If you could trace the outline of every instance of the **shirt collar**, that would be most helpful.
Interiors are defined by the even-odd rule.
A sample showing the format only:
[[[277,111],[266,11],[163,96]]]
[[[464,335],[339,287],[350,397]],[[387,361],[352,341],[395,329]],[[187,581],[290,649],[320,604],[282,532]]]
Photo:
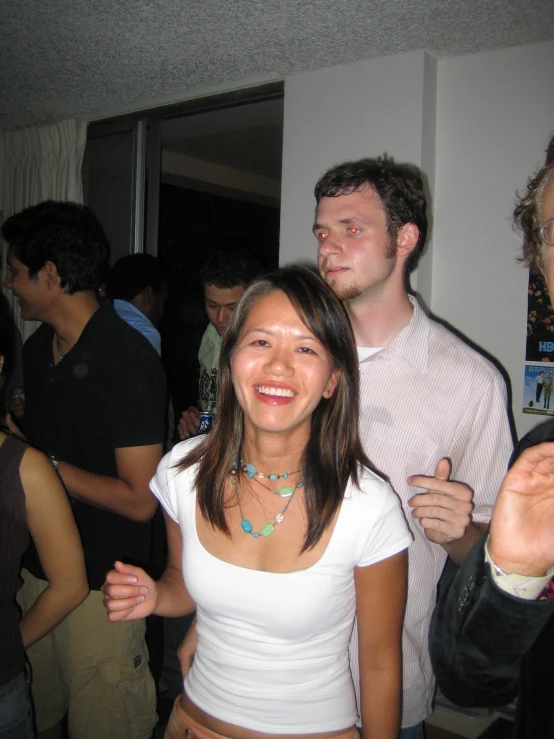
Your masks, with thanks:
[[[213,362],[215,367],[219,361],[219,357],[223,338],[217,331],[213,325],[209,323],[207,328],[204,333],[202,338],[198,356],[199,360],[201,360],[213,352],[214,356]]]
[[[373,361],[378,361],[394,357],[401,358],[410,364],[413,368],[422,373],[427,372],[428,362],[428,341],[430,326],[430,320],[419,305],[414,296],[410,295],[408,297],[413,308],[413,313],[410,320],[389,344],[376,354],[363,360],[362,364]]]
[[[135,306],[131,302],[121,299],[114,299],[113,302],[114,309],[118,312],[125,312],[133,314],[136,317],[153,325],[147,316]]]

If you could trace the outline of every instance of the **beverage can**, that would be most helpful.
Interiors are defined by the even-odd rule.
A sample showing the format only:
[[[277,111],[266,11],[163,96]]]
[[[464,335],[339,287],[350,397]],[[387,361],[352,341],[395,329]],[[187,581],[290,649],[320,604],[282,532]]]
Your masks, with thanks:
[[[197,434],[203,434],[207,433],[211,430],[213,421],[213,414],[202,412],[198,414],[199,425]]]

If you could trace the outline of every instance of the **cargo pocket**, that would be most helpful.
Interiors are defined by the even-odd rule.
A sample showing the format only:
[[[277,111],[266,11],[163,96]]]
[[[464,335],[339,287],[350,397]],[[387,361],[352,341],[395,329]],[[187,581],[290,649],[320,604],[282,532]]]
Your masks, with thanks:
[[[155,686],[148,665],[148,652],[144,643],[141,648],[120,656],[102,661],[98,665],[98,678],[94,697],[94,701],[100,710],[95,716],[95,725],[96,737],[101,736],[105,739],[120,739],[124,737],[131,739],[149,739],[157,720]]]

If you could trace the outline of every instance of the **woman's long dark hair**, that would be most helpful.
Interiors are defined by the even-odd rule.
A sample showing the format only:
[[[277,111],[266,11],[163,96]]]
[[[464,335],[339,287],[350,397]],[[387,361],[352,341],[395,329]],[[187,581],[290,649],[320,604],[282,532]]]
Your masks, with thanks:
[[[358,434],[358,363],[351,326],[344,307],[324,281],[307,267],[290,266],[260,277],[249,286],[235,309],[224,337],[220,356],[218,410],[211,433],[179,462],[178,467],[183,470],[198,462],[196,479],[197,497],[201,513],[212,526],[230,535],[225,513],[225,488],[232,463],[240,458],[244,432],[243,412],[236,398],[231,375],[231,362],[241,329],[253,305],[262,297],[274,291],[281,291],[288,297],[302,321],[324,347],[334,366],[340,373],[336,390],[330,399],[322,398],[312,415],[311,434],[305,449],[302,465],[304,469],[304,493],[308,524],[302,551],[306,551],[317,543],[340,506],[349,478],[358,486],[358,465],[371,466],[363,451]]]

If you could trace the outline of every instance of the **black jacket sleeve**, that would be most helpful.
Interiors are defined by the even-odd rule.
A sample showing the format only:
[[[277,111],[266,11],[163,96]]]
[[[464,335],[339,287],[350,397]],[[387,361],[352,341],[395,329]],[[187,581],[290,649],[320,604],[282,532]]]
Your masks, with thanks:
[[[505,705],[516,697],[521,660],[530,649],[554,611],[554,601],[528,601],[509,595],[495,585],[484,557],[484,543],[488,534],[484,534],[467,557],[447,589],[442,593],[434,613],[430,630],[430,654],[438,685],[446,697],[457,705],[492,707]]]

